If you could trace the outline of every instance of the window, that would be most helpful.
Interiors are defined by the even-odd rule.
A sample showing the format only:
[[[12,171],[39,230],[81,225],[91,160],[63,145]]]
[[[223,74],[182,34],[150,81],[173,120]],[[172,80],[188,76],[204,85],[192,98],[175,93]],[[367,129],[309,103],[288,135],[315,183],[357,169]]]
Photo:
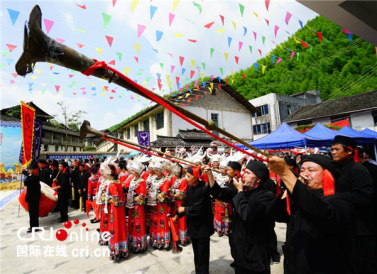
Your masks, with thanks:
[[[258,117],[269,114],[269,111],[267,103],[266,105],[263,105],[256,108],[258,109],[260,113],[254,113],[253,112],[252,117]]]
[[[76,147],[73,147],[73,151],[76,151]]]
[[[119,133],[119,138],[122,139],[124,138],[124,132],[123,131]]]
[[[44,144],[44,151],[48,151],[48,145]]]
[[[306,120],[304,121],[299,121],[297,122],[297,126],[305,125],[312,124],[312,120]]]
[[[271,131],[270,127],[270,123],[263,123],[265,124],[255,125],[254,124],[253,129],[254,135],[265,134],[269,134]]]
[[[219,115],[216,113],[211,113],[211,120],[213,120],[215,125],[218,126],[219,123],[218,118]],[[212,131],[212,133],[218,136],[218,132],[216,131]]]
[[[130,139],[130,128],[128,128],[127,127],[126,132],[127,139]]]
[[[165,113],[161,112],[157,114],[156,115],[155,117],[157,130],[163,128],[164,128],[164,114]]]
[[[143,127],[144,131],[149,131],[150,130],[149,125],[149,119],[148,119],[144,121],[143,122]]]
[[[331,123],[332,123],[344,120],[350,117],[348,116],[344,116],[340,117],[330,117]]]
[[[138,125],[137,123],[134,127],[134,136],[137,137],[137,134],[139,130],[138,129]]]
[[[55,151],[59,151],[59,146],[57,145],[55,145]]]
[[[287,105],[287,114],[290,115],[291,115],[292,112],[291,105]]]

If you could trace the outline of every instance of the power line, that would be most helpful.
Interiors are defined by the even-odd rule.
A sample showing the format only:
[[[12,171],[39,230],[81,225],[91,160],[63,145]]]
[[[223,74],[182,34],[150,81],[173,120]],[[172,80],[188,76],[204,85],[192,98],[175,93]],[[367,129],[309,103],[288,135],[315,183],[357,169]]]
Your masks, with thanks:
[[[352,87],[353,87],[362,83],[366,81],[371,77],[375,75],[377,72],[376,67],[377,69],[377,64],[374,65],[369,68],[369,69],[365,71],[356,78],[356,80],[351,83],[351,81],[341,87],[335,89],[335,90],[336,91],[331,94],[339,95],[341,96],[335,96],[335,98],[343,97],[346,96],[349,91],[351,91]]]
[[[319,59],[314,63],[313,63],[305,68],[304,70],[300,71],[300,74],[294,74],[287,77],[283,79],[278,82],[272,83],[266,86],[265,85],[265,89],[268,89],[277,85],[281,84],[282,82],[286,82],[297,77],[301,75],[310,69],[320,66],[324,60],[330,60],[334,58],[340,53],[344,54],[345,53],[350,50],[354,49],[355,47],[358,48],[364,44],[367,44],[363,40],[359,39],[352,43],[352,44],[342,48],[343,49],[337,50],[337,49],[329,53],[325,56]],[[330,54],[332,56],[329,58]]]

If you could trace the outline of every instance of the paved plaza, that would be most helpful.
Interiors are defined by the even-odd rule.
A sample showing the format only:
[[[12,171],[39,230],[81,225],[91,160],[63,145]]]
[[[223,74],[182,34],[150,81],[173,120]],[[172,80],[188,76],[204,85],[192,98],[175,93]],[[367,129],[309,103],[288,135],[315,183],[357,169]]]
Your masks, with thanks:
[[[69,217],[73,227],[66,229],[63,224],[57,224],[60,213],[51,213],[46,217],[40,219],[40,226],[44,228],[47,232],[36,232],[34,240],[26,231],[29,225],[29,218],[27,213],[22,207],[18,216],[19,203],[16,198],[0,209],[0,249],[1,253],[0,266],[1,273],[120,273],[194,273],[193,251],[191,245],[186,246],[180,254],[174,254],[170,251],[161,251],[150,248],[143,254],[132,254],[126,259],[116,262],[110,261],[108,257],[108,248],[97,244],[97,229],[99,224],[92,224],[88,221],[94,215],[87,217],[80,211],[70,209]],[[210,273],[235,273],[229,266],[232,261],[227,237],[219,237],[215,233],[211,238]],[[278,223],[275,229],[278,237],[279,250],[281,254],[281,245],[285,237],[285,225]],[[272,273],[283,273],[283,267],[282,263],[272,266]],[[68,234],[67,240],[62,241],[57,240],[56,232],[63,240],[66,234],[58,229],[64,229]],[[79,224],[74,224],[75,219],[79,219]],[[48,231],[52,226],[53,232]],[[86,226],[82,227],[84,222]]]

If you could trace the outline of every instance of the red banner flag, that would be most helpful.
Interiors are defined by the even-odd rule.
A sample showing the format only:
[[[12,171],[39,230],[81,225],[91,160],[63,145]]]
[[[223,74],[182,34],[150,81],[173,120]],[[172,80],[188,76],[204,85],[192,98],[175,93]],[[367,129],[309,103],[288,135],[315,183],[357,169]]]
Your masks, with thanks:
[[[22,134],[23,150],[23,154],[22,165],[28,165],[32,160],[33,141],[34,135],[34,127],[35,109],[31,107],[23,102],[21,102],[21,116]]]

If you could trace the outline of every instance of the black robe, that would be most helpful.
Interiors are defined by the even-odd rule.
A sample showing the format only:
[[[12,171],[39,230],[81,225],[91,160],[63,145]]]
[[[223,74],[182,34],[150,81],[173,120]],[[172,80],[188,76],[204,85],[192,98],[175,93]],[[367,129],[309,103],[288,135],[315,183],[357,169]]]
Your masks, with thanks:
[[[235,260],[236,269],[240,268],[241,272],[270,272],[270,266],[271,250],[270,248],[271,236],[274,224],[274,220],[269,210],[275,199],[275,195],[271,192],[258,188],[245,192],[238,193],[232,182],[228,188],[221,188],[216,182],[209,192],[213,197],[228,203],[232,203],[234,208],[232,220],[232,230],[229,236],[232,255]]]
[[[41,188],[40,181],[40,176],[38,175],[33,175],[31,176],[27,176],[24,182],[24,185],[27,187],[26,192],[26,196],[25,198],[26,202],[31,203],[39,203],[41,192],[40,193]]]
[[[61,186],[60,190],[59,188],[58,191],[58,197],[59,199],[65,197],[63,198],[68,199],[69,197],[70,191],[70,177],[68,171],[64,171],[66,172],[61,172],[59,176],[58,177],[56,186]]]
[[[86,204],[88,193],[88,180],[90,176],[91,176],[89,172],[85,171],[82,174],[80,171],[79,178],[79,188],[81,191],[81,196],[83,199],[83,206],[86,211]]]
[[[327,273],[331,274],[338,273],[355,273],[352,255],[353,250],[352,241],[355,220],[354,209],[349,193],[336,193],[330,196],[324,197],[322,189],[318,190],[311,190],[298,180],[290,196],[291,202],[291,215],[288,215],[286,209],[286,202],[278,197],[275,202],[277,211],[276,220],[287,223],[286,242],[283,247],[284,255],[284,273]]]
[[[356,235],[376,235],[377,231],[376,221],[373,217],[374,211],[372,203],[372,199],[374,192],[372,179],[367,169],[362,164],[354,162],[352,158],[344,163],[337,165],[340,169],[340,177],[335,182],[335,187],[337,192],[349,191],[350,193],[352,202],[354,203],[357,220]]]
[[[186,216],[187,229],[187,233],[189,237],[193,239],[206,238],[211,236],[214,232],[213,221],[213,217],[211,205],[211,200],[209,192],[209,188],[201,180],[197,186],[189,186],[187,190],[186,195],[181,206],[185,208],[184,214],[179,214],[179,218],[184,215]]]
[[[68,202],[70,191],[70,176],[67,170],[66,172],[61,173],[58,178],[57,181],[57,186],[61,186],[61,187],[58,191],[58,203],[62,221],[66,221],[68,218]]]
[[[375,165],[367,161],[365,161],[362,165],[368,170],[371,176],[373,181],[373,185],[374,193],[372,200],[373,205],[372,208],[374,209],[374,213],[376,222],[377,222],[377,165]]]
[[[89,172],[85,171],[82,174],[80,171],[79,176],[79,188],[83,194],[83,190],[85,189],[87,194],[88,186],[88,180],[90,177],[91,176]]]
[[[41,168],[39,172],[40,180],[41,181],[50,186],[52,185],[51,175],[51,171],[49,167],[46,167],[42,169]]]
[[[75,198],[73,201],[73,203],[74,207],[78,208],[79,206],[79,195],[78,191],[80,188],[79,181],[80,171],[78,167],[74,169],[70,175],[71,177],[71,183],[72,183],[74,188]]]

